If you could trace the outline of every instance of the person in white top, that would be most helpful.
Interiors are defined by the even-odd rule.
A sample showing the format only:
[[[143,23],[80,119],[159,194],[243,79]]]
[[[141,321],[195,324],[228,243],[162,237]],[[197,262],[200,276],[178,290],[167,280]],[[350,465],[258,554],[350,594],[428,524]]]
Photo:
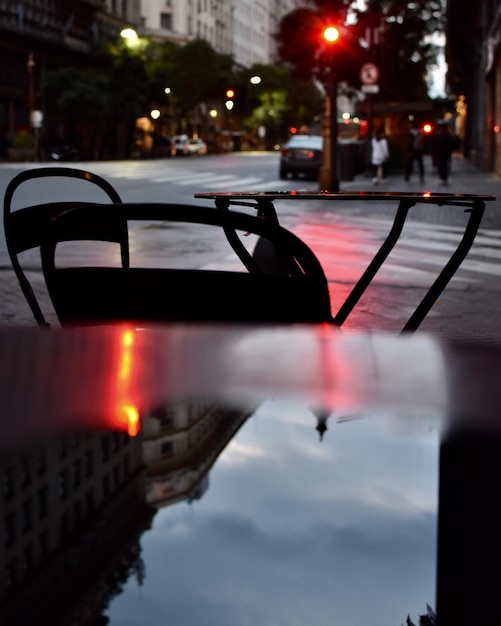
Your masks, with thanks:
[[[373,183],[376,184],[386,178],[386,170],[385,165],[390,158],[388,142],[382,130],[380,130],[372,139],[371,146],[372,144],[371,161],[373,169]]]

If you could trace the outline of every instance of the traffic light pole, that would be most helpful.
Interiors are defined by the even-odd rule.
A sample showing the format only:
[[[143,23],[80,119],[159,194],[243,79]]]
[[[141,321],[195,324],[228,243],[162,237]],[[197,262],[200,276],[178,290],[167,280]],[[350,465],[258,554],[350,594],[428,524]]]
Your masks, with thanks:
[[[330,191],[335,192],[339,192],[338,165],[338,125],[337,120],[338,116],[337,99],[337,83],[331,70],[330,91],[330,184]]]
[[[324,147],[322,163],[319,174],[319,181],[321,190],[335,192],[339,192],[338,165],[338,128],[337,119],[338,115],[337,102],[337,83],[332,75],[327,86],[327,92],[325,116],[323,131]]]
[[[335,73],[334,50],[333,46],[339,41],[340,35],[339,29],[334,26],[328,26],[323,33],[323,37],[324,41],[327,45],[327,49],[324,48],[324,54],[327,53],[324,57],[327,62],[328,73],[326,106],[325,121],[323,131],[324,146],[323,155],[323,160],[319,175],[320,189],[332,192],[339,192],[338,165],[338,123],[337,94],[338,88]]]

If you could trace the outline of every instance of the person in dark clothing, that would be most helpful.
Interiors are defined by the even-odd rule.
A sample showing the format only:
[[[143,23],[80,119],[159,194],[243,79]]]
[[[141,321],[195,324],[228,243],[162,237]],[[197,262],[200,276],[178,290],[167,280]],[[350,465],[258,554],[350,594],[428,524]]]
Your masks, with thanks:
[[[424,181],[424,167],[423,163],[424,143],[424,133],[422,129],[414,127],[412,127],[409,132],[408,146],[407,163],[405,175],[405,180],[408,181],[413,172],[414,162],[416,162],[420,179],[420,183]]]
[[[441,185],[442,184],[448,184],[448,180],[450,171],[450,163],[452,154],[454,147],[454,139],[447,123],[443,122],[438,125],[438,129],[434,135],[433,146],[434,161],[436,165]]]

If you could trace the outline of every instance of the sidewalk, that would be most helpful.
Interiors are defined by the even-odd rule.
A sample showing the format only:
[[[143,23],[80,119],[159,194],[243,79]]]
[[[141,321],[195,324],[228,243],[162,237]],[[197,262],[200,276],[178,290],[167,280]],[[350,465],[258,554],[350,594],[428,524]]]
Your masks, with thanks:
[[[443,336],[466,338],[501,339],[501,282],[498,277],[482,275],[478,283],[470,284],[466,292],[460,282],[456,285],[452,281],[421,327],[419,332],[430,332]],[[501,178],[478,170],[468,162],[461,159],[454,159],[450,182],[447,187],[440,185],[436,175],[428,165],[424,184],[419,184],[417,175],[407,184],[402,176],[389,176],[387,181],[376,186],[372,182],[372,178],[359,176],[353,181],[340,181],[340,191],[364,190],[418,192],[424,191],[494,195],[500,200],[488,202],[481,229],[501,229]],[[370,294],[361,306],[356,309],[344,328],[348,331],[354,329],[368,330],[395,331],[401,328],[406,317],[406,300],[413,288],[407,290],[389,285]],[[25,301],[13,271],[9,268],[0,268],[0,324],[13,325],[35,325],[33,316]],[[437,208],[424,206],[421,213],[422,220],[428,223],[453,224],[457,212],[448,207]],[[34,286],[44,311],[51,311],[50,301],[46,293],[42,274],[39,270],[30,272],[29,278]],[[415,210],[412,219],[420,219],[420,214]],[[57,324],[54,316],[47,321]]]
[[[429,157],[425,157],[425,181],[421,184],[416,170],[408,183],[404,179],[404,173],[398,174],[390,174],[385,182],[375,185],[371,176],[357,175],[353,181],[340,181],[340,191],[353,191],[357,190],[372,191],[424,192],[490,195],[497,197],[497,202],[490,202],[486,204],[486,210],[482,222],[482,228],[494,228],[501,229],[501,177],[489,172],[480,171],[467,160],[460,158],[454,158],[452,163],[450,176],[448,185],[441,185]],[[428,222],[453,223],[455,212],[445,208],[437,212],[436,207],[429,211],[413,212],[413,214],[422,217]]]

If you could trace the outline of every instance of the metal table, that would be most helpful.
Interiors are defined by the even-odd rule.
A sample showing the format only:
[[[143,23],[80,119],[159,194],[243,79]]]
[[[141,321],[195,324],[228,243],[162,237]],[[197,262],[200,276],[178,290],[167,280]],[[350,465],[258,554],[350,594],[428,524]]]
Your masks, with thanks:
[[[495,196],[429,192],[415,193],[387,192],[347,192],[333,193],[329,192],[287,191],[249,192],[235,192],[195,193],[195,198],[214,199],[218,209],[226,210],[233,206],[244,206],[256,209],[259,216],[272,222],[278,223],[278,218],[274,204],[277,200],[300,200],[304,201],[327,200],[336,202],[349,201],[396,203],[396,209],[393,223],[385,240],[334,317],[334,322],[340,326],[344,323],[385,261],[399,239],[410,209],[418,204],[459,207],[470,213],[463,235],[452,255],[403,327],[402,332],[412,332],[417,329],[454,275],[467,255],[475,239],[485,208],[485,203],[496,200]],[[234,233],[226,233],[229,241],[235,251],[242,260],[248,254]]]
[[[0,458],[1,496],[0,624],[83,623],[81,616],[109,613],[111,626],[127,623],[208,623],[247,623],[246,615],[259,615],[259,624],[297,623],[297,614],[321,624],[338,623],[348,614],[350,624],[399,624],[429,604],[436,610],[438,624],[497,624],[501,557],[499,490],[501,475],[500,385],[501,344],[460,343],[426,335],[400,336],[372,333],[345,334],[330,325],[214,325],[172,324],[149,328],[122,326],[64,329],[0,328]]]

